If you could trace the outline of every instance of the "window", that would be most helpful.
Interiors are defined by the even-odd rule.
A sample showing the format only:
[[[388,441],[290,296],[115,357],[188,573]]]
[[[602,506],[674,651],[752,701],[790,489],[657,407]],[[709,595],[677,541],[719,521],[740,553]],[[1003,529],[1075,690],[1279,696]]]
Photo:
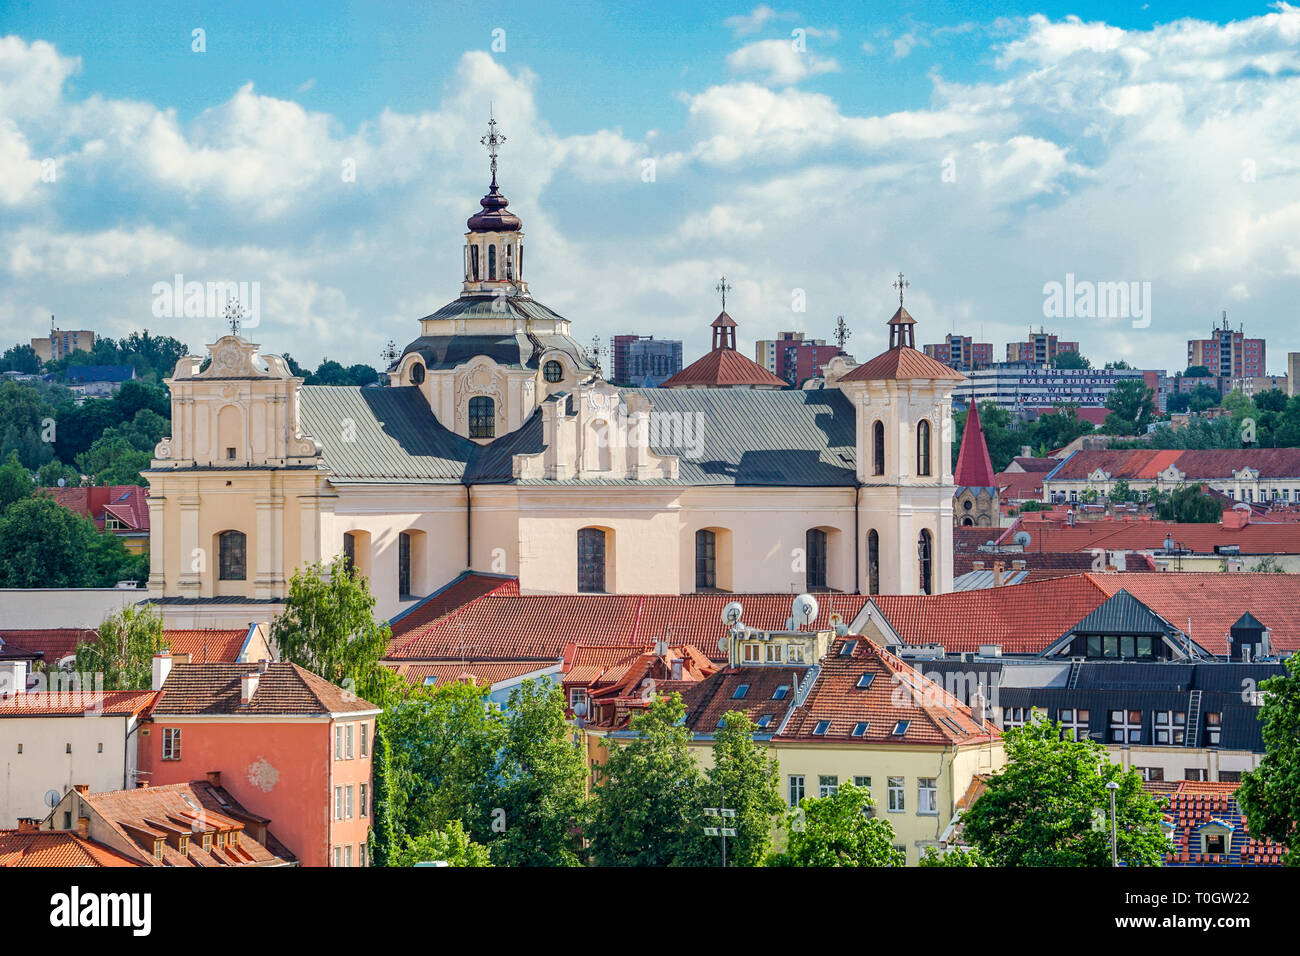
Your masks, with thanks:
[[[869,727],[869,721],[860,721],[855,724],[851,732],[852,737],[864,737]]]
[[[716,564],[716,534],[712,531],[703,529],[697,531],[695,535],[695,564],[696,570],[695,583],[696,589],[712,589],[717,587]]]
[[[411,535],[404,532],[399,534],[398,565],[398,587],[399,597],[405,597],[411,595]]]
[[[813,731],[813,735],[824,736],[828,731],[831,725],[831,720],[818,720],[815,725]]]
[[[564,373],[563,367],[559,361],[551,360],[545,363],[543,367],[544,380],[549,383],[556,383],[562,381]]]
[[[770,663],[781,663],[783,656],[783,645],[775,643],[770,643],[766,645],[766,660]]]
[[[363,722],[359,724],[360,744],[360,756],[364,758],[368,757],[368,723]]]
[[[351,533],[345,533],[343,541],[343,550],[346,568],[351,572],[355,567],[355,536]]]
[[[772,699],[777,700],[781,700],[785,698],[790,690],[789,685],[779,685],[774,691],[772,695]]]
[[[835,794],[838,790],[838,776],[830,775],[823,775],[819,776],[819,783],[818,796],[824,798]]]
[[[417,362],[412,364],[409,374],[411,383],[417,385],[421,384],[425,378],[425,368],[423,364]]]
[[[344,788],[344,819],[353,819],[353,804],[354,788],[351,784]]]
[[[764,714],[757,720],[757,726],[760,730],[765,729],[768,727],[772,720],[774,715],[769,713],[770,714]]]
[[[154,847],[154,856],[158,859],[163,859],[165,840],[155,840]]]
[[[1206,770],[1203,768],[1186,768],[1183,772],[1183,779],[1190,781],[1206,781]]]
[[[72,753],[72,746],[70,742],[65,744],[65,753],[70,754]]]
[[[888,808],[889,812],[905,812],[905,781],[903,777],[887,777]]]
[[[227,531],[219,534],[219,580],[241,581],[246,579],[246,535],[237,531]]]
[[[1158,711],[1154,713],[1153,722],[1155,744],[1174,745],[1183,745],[1185,741],[1186,717],[1185,712],[1167,711]]]
[[[496,248],[495,244],[488,245],[488,280],[495,280],[497,277],[497,264]]]
[[[871,776],[854,776],[853,781],[854,786],[866,789],[871,789]]]
[[[1204,744],[1208,747],[1216,747],[1220,745],[1222,726],[1222,713],[1205,713],[1205,739]]]
[[[17,747],[17,753],[22,755],[23,751],[23,744],[18,742]]]
[[[827,549],[827,537],[826,532],[816,528],[807,530],[806,537],[806,586],[809,590],[826,588]]]
[[[1225,835],[1221,833],[1206,833],[1204,836],[1204,852],[1210,854],[1222,854],[1226,852],[1225,847]]]
[[[1081,741],[1089,738],[1089,727],[1090,711],[1085,709],[1072,709],[1062,709],[1059,713],[1059,720],[1062,725],[1062,733],[1065,740]]]
[[[898,736],[904,736],[910,724],[910,720],[900,720],[896,722],[891,735]]]
[[[480,276],[479,253],[479,247],[475,245],[470,247],[471,267],[472,280],[478,281]]]
[[[744,699],[746,696],[750,686],[749,684],[741,684],[736,687],[731,699]]]
[[[579,704],[584,703],[587,698],[587,693],[585,689],[580,687],[572,687],[570,690],[570,709],[573,710],[577,708]]]
[[[787,661],[792,664],[797,663],[804,663],[804,658],[805,646],[801,643],[792,643],[787,646]]]
[[[1236,771],[1220,770],[1218,774],[1218,779],[1222,782],[1241,782],[1241,771]]]
[[[867,541],[868,583],[868,594],[873,595],[880,594],[879,539],[879,534],[875,529],[871,529],[868,534]]]
[[[874,673],[864,673],[859,676],[856,686],[859,689],[866,689],[870,687],[875,677]]]
[[[877,476],[883,476],[885,472],[885,429],[882,421],[876,420],[873,426],[873,474]]]
[[[936,778],[918,778],[918,805],[917,814],[922,815],[938,815],[937,792]]]
[[[920,594],[932,594],[932,535],[928,529],[922,529],[919,536],[918,545],[919,582]]]
[[[1111,710],[1110,715],[1110,743],[1141,743],[1141,735],[1142,715],[1140,711]]]
[[[1137,767],[1144,781],[1148,782],[1164,780],[1164,770],[1160,767]]]
[[[789,801],[791,807],[797,807],[805,795],[805,779],[803,775],[790,775],[788,787]]]
[[[931,444],[930,425],[928,421],[923,419],[919,423],[917,429],[917,476],[929,476],[931,472]]]
[[[1032,712],[1032,708],[1016,707],[1007,707],[1003,708],[1002,721],[1002,727],[1003,731],[1024,726]]]
[[[359,845],[359,867],[367,867],[370,865],[369,861],[368,844],[364,843]]]
[[[343,728],[343,724],[336,724],[334,729],[335,741],[335,748],[334,759],[339,760],[344,759]]]
[[[468,408],[469,414],[469,437],[476,439],[491,439],[495,437],[495,403],[492,398],[485,396],[475,396],[470,399]]]
[[[838,657],[851,657],[856,648],[857,642],[856,640],[846,640],[841,646]]]
[[[181,760],[181,728],[164,728],[162,734],[162,760]]]
[[[605,589],[606,531],[598,528],[583,528],[578,531],[578,591],[586,593],[603,593]]]
[[[761,659],[761,649],[759,643],[749,642],[742,645],[743,655],[743,660],[747,662],[759,662]]]
[[[335,846],[333,849],[333,867],[342,867],[342,846]]]
[[[63,830],[69,830],[72,826],[72,815],[70,811],[65,811],[63,817]]]
[[[354,755],[353,746],[353,736],[354,725],[350,723],[345,726],[345,759],[353,759]]]
[[[101,754],[103,753],[103,744],[104,743],[100,742],[98,744],[98,748],[97,752]]]
[[[336,786],[334,789],[335,811],[334,819],[339,820],[344,819],[343,813],[344,807],[343,786]]]

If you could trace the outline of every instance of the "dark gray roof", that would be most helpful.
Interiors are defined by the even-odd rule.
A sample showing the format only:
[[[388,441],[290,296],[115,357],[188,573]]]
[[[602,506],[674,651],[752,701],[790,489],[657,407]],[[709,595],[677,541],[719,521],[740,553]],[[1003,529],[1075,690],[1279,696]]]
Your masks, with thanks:
[[[537,334],[529,332],[494,334],[469,334],[422,336],[406,346],[402,354],[417,352],[429,369],[452,369],[481,354],[504,366],[535,368],[543,352],[553,349],[566,353],[581,371],[592,371],[594,367],[582,346],[569,336],[556,333]],[[505,317],[549,323],[566,320],[542,304],[528,297],[475,295],[457,298],[425,319],[501,319]]]
[[[1125,590],[1120,590],[1098,607],[1072,628],[1072,633],[1081,634],[1126,635],[1165,635],[1175,631],[1170,625]]]
[[[624,395],[645,395],[656,413],[690,425],[683,446],[673,443],[651,446],[656,453],[679,456],[679,478],[636,481],[588,478],[559,482],[539,478],[522,481],[528,484],[619,485],[853,486],[856,461],[853,405],[837,390],[659,389],[623,389]],[[445,429],[437,420],[415,387],[360,388],[336,386],[303,386],[300,401],[303,432],[322,443],[325,461],[334,482],[496,483],[512,481],[512,456],[543,450],[540,409],[516,431],[482,447]]]

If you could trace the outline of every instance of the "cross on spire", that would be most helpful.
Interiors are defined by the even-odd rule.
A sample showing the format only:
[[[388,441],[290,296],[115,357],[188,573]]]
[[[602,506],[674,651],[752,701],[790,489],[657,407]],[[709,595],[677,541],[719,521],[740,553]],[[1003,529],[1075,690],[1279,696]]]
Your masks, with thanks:
[[[732,291],[733,287],[727,283],[725,276],[722,276],[717,286],[715,286],[715,290],[721,294],[721,310],[725,312],[726,302],[726,296],[728,291]]]
[[[844,319],[843,315],[838,315],[836,321],[834,336],[840,349],[842,352],[847,341],[853,335]]]
[[[900,271],[896,280],[890,285],[894,288],[898,290],[899,296],[900,308],[903,304],[904,294],[904,290],[910,286],[910,283],[905,279],[904,274]]]
[[[492,186],[496,186],[498,151],[500,146],[506,142],[506,137],[497,132],[497,122],[494,118],[491,103],[488,133],[481,138],[481,143],[487,148],[490,158],[490,165],[492,177]]]
[[[225,320],[230,327],[232,335],[238,336],[242,319],[244,314],[243,310],[237,298],[233,297],[228,300],[224,313]]]

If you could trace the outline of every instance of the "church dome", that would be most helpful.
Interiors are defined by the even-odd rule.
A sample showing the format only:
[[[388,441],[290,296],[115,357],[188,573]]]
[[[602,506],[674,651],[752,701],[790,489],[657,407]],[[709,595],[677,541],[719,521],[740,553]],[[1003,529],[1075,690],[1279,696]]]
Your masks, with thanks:
[[[467,219],[467,227],[470,232],[480,233],[491,232],[510,232],[522,230],[521,220],[507,209],[509,202],[499,190],[494,177],[489,191],[480,201],[481,211]]]

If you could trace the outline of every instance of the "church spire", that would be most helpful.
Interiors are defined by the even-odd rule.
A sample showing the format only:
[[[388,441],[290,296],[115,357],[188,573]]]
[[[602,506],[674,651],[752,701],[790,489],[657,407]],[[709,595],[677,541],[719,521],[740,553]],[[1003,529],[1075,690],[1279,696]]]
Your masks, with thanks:
[[[889,321],[890,337],[890,349],[907,348],[915,348],[914,341],[914,329],[915,321],[903,306],[904,292],[910,285],[901,270],[896,280],[891,284],[899,293],[899,308]]]
[[[508,210],[509,202],[499,189],[497,178],[499,150],[507,138],[499,131],[497,121],[490,110],[488,130],[480,139],[490,158],[491,181],[488,193],[480,200],[481,210],[467,220],[467,232],[464,250],[464,283],[461,295],[502,294],[528,296],[527,285],[523,280],[523,236],[521,220]]]
[[[994,487],[996,482],[989,452],[980,420],[977,401],[972,400],[969,407],[953,482],[958,488],[969,487]]]

